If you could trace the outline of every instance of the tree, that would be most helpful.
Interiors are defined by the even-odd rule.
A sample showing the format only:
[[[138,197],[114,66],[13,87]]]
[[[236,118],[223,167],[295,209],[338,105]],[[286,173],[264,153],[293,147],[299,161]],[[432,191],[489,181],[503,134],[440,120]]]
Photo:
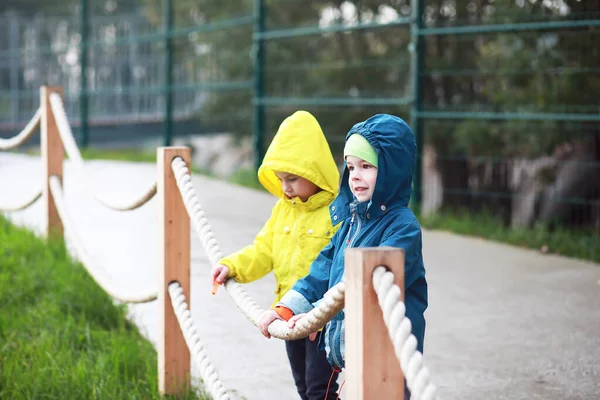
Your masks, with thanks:
[[[386,97],[395,98],[408,96],[409,58],[407,49],[409,38],[408,27],[402,27],[358,32],[302,36],[265,41],[266,65],[266,96],[272,98],[369,98]],[[190,40],[177,41],[178,60],[184,60],[197,68],[200,79],[209,82],[245,81],[253,78],[253,60],[252,25],[210,33],[194,35]],[[363,21],[372,21],[385,15],[395,17],[409,14],[408,1],[371,1],[287,2],[266,0],[267,26],[268,30],[337,24],[353,24]],[[299,108],[307,109],[315,114],[334,147],[338,147],[347,131],[355,123],[377,112],[388,111],[408,117],[407,107],[380,107],[320,105],[302,106],[284,104],[267,106],[266,144],[283,119]],[[215,91],[208,93],[206,103],[199,111],[202,118],[218,121],[231,131],[246,135],[251,132],[251,109],[252,90],[240,91]],[[175,20],[178,27],[210,23],[252,14],[254,1],[245,0],[234,4],[211,1],[177,2]],[[158,0],[148,0],[145,5],[149,18],[157,24],[160,20]]]
[[[598,51],[594,46],[594,31],[590,28],[564,30],[479,34],[428,38],[428,69],[437,71],[427,73],[425,94],[427,106],[432,109],[454,111],[482,111],[526,113],[560,113],[596,112],[597,96],[592,88],[598,88],[598,78],[589,72],[598,61]],[[445,186],[444,206],[468,205],[473,208],[488,208],[509,220],[520,200],[512,197],[516,180],[514,163],[520,160],[534,160],[543,156],[554,156],[567,146],[574,146],[590,150],[571,157],[598,160],[597,129],[588,124],[559,121],[522,121],[511,119],[499,122],[475,119],[453,123],[431,122],[426,134],[442,157],[439,164]],[[535,20],[559,20],[575,18],[591,11],[598,12],[598,2],[524,2],[460,1],[452,2],[430,1],[426,16],[434,25],[474,24],[524,22]],[[577,178],[599,171],[596,166],[588,169],[576,168],[559,182],[558,178],[567,165],[558,163],[551,171],[555,177],[545,181],[537,198],[538,215],[531,214],[524,222],[529,225],[537,215],[544,220],[552,218],[565,222],[573,222],[570,215],[574,205],[568,201],[556,202],[556,196],[589,199],[599,196],[593,185],[569,184],[563,181],[577,182]],[[589,220],[590,202],[583,218]],[[544,190],[552,192],[552,196],[542,194]],[[554,198],[552,206],[548,206],[550,197]],[[555,190],[557,185],[564,189]]]

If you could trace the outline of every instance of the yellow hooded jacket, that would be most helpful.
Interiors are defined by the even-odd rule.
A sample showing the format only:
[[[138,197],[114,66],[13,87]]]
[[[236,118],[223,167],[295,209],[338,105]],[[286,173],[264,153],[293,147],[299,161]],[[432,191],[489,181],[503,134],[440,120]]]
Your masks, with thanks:
[[[331,221],[328,206],[337,196],[339,184],[339,173],[328,144],[317,120],[307,111],[298,111],[284,120],[267,151],[262,164],[258,171],[258,180],[271,193],[279,198],[273,209],[270,217],[256,237],[254,243],[222,259],[220,263],[230,268],[230,277],[241,283],[251,282],[265,276],[273,269],[277,283],[275,305],[297,280],[308,274],[312,262],[329,241],[339,226],[334,227]],[[302,202],[299,198],[289,199],[285,196],[275,171],[282,171],[300,176],[319,186],[322,190],[309,198],[307,202]]]

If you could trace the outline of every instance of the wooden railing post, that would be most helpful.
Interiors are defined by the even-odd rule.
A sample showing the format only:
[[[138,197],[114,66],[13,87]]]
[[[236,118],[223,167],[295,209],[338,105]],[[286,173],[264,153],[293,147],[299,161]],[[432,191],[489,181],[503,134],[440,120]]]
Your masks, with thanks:
[[[372,278],[373,270],[379,266],[385,266],[395,274],[395,283],[402,289],[402,300],[404,300],[404,251],[397,248],[382,247],[378,248],[359,248],[347,249],[345,255],[345,280],[346,284],[345,305],[346,333],[345,354],[347,397],[351,400],[388,399],[404,399],[404,378],[383,318],[383,314],[379,305]]]
[[[168,291],[169,283],[176,281],[180,283],[187,301],[190,306],[190,219],[186,210],[171,167],[172,160],[176,157],[181,157],[189,167],[191,156],[191,149],[186,147],[162,147],[157,150],[159,214],[160,247],[159,286],[158,292],[159,312],[158,360],[159,392],[163,395],[176,395],[185,392],[190,386],[190,353],[173,309]]]
[[[43,231],[47,238],[51,238],[64,239],[64,229],[50,191],[50,177],[54,175],[58,176],[62,184],[63,181],[63,172],[64,150],[55,119],[50,105],[49,98],[50,94],[54,92],[63,96],[63,91],[62,87],[42,86],[40,90],[41,124],[41,151],[44,174],[43,187],[44,224]]]

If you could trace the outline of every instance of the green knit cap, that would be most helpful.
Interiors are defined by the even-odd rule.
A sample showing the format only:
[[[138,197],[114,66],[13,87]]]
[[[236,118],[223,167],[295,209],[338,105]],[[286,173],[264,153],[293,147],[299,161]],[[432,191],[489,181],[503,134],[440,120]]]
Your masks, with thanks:
[[[352,134],[346,142],[344,149],[344,159],[349,155],[357,157],[371,164],[376,167],[378,167],[378,155],[376,151],[373,147],[368,141],[365,137],[359,134]]]

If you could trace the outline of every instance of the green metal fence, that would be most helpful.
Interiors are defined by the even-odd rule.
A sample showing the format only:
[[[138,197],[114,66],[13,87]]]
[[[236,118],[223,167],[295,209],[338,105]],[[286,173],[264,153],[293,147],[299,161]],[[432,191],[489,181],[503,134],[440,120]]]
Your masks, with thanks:
[[[488,212],[517,228],[538,223],[577,226],[600,233],[600,46],[600,1],[559,0],[373,0],[335,1],[279,0],[241,0],[237,2],[170,0],[74,0],[67,2],[40,1],[42,15],[21,9],[12,14],[0,9],[0,126],[16,127],[31,115],[37,104],[37,88],[42,84],[64,85],[69,112],[83,144],[95,139],[94,129],[142,126],[142,134],[162,134],[167,145],[177,133],[227,132],[254,136],[257,163],[282,119],[301,108],[317,116],[336,155],[340,155],[344,135],[353,124],[376,113],[389,112],[406,118],[416,133],[421,151],[416,177],[414,203],[426,211],[462,208]]]
[[[530,227],[539,222],[551,228],[563,225],[591,228],[590,235],[600,232],[600,180],[596,178],[600,170],[600,103],[598,69],[600,58],[597,42],[600,37],[600,2],[536,2],[490,2],[498,6],[492,15],[478,14],[467,8],[457,11],[452,23],[434,18],[418,33],[425,37],[425,47],[429,50],[420,76],[424,100],[417,116],[424,121],[426,142],[434,149],[441,183],[437,193],[429,193],[443,207],[460,207],[475,211],[487,210],[514,227]],[[593,251],[598,251],[600,237],[598,240]]]

